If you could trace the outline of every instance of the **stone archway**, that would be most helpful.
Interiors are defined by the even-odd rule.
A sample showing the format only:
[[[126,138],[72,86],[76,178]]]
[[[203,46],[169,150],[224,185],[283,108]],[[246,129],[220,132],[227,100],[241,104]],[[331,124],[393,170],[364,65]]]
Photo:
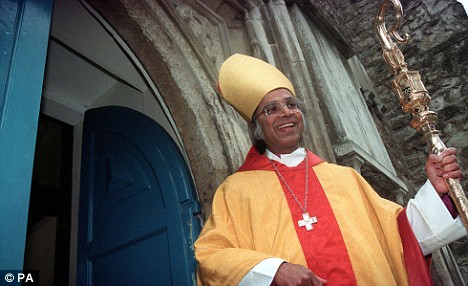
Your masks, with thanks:
[[[184,28],[180,13],[175,10],[177,5],[163,1],[148,2],[144,1],[116,1],[110,2],[94,0],[86,1],[120,36],[133,51],[156,86],[169,109],[179,131],[204,210],[209,213],[213,194],[220,182],[240,165],[249,144],[243,120],[233,121],[236,115],[231,108],[226,109],[223,102],[218,97],[216,90],[216,74],[215,70],[228,54],[226,47],[214,47],[213,54],[218,54],[216,58],[209,57],[206,49],[199,47],[193,39],[196,35]],[[224,25],[222,19],[211,17],[215,21],[209,24],[216,28]],[[222,30],[219,36],[224,37]]]

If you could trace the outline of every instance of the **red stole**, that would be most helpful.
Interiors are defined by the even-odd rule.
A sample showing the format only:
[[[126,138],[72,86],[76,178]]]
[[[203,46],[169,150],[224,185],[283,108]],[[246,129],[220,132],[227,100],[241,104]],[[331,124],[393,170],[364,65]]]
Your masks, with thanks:
[[[304,227],[299,227],[297,220],[302,219],[302,210],[291,195],[282,181],[280,179],[291,213],[291,218],[295,226],[296,232],[300,242],[309,268],[317,275],[327,280],[329,285],[357,285],[345,244],[338,225],[328,200],[320,183],[312,167],[323,161],[311,152],[307,152],[309,167],[309,191],[307,207],[307,211],[311,217],[316,216],[318,221],[314,224],[312,230],[306,231]],[[273,161],[276,165],[279,171],[296,196],[300,203],[304,206],[305,184],[305,160],[295,167],[288,167],[280,163]],[[238,171],[257,170],[274,170],[269,160],[266,156],[260,155],[253,147],[249,152],[244,164]]]
[[[278,178],[282,185],[291,213],[291,218],[302,247],[308,266],[315,274],[327,280],[329,285],[357,285],[348,253],[337,222],[325,193],[312,167],[324,161],[312,153],[307,151],[309,167],[309,195],[307,207],[307,211],[311,217],[316,216],[318,221],[311,231],[306,231],[304,227],[299,227],[297,221],[302,219],[302,211],[280,178]],[[422,253],[407,218],[404,210],[399,213],[397,218],[400,235],[403,247],[403,254],[410,286],[434,285],[430,273],[429,266]],[[305,160],[298,166],[291,168],[280,163],[274,162],[285,180],[296,196],[300,203],[304,206],[305,184]],[[245,161],[238,171],[265,170],[275,171],[268,158],[260,154],[252,146]]]

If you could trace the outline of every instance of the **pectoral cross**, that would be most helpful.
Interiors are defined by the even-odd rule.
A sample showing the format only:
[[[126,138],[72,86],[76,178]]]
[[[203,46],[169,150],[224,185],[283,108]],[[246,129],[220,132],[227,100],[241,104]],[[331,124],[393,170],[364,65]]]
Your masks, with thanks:
[[[316,217],[317,216],[311,217],[310,217],[308,213],[302,213],[303,219],[298,221],[299,228],[300,227],[306,226],[305,227],[307,231],[314,229],[313,228],[312,224],[319,222],[318,221]]]

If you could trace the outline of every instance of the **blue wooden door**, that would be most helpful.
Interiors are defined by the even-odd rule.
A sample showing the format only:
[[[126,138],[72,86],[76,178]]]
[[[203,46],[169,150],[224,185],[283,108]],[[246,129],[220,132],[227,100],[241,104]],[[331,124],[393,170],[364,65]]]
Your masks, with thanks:
[[[146,116],[128,108],[112,106],[93,109],[86,112],[84,120],[79,224],[78,273],[78,285],[195,285],[195,262],[193,254],[193,243],[199,232],[200,226],[194,214],[198,212],[198,203],[189,171],[178,147],[162,127]]]
[[[29,203],[35,145],[45,64],[49,35],[52,7],[52,0],[0,0],[0,7],[0,269],[22,270],[23,266],[24,250],[25,246]]]

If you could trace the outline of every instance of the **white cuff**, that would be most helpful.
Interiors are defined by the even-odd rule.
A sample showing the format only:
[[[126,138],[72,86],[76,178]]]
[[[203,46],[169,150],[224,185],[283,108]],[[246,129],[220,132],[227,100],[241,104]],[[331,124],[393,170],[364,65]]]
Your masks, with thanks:
[[[240,286],[263,285],[267,286],[270,285],[279,267],[285,260],[278,258],[267,258],[260,262],[245,275],[238,285]]]
[[[424,255],[427,255],[452,242],[466,235],[467,231],[463,225],[460,218],[453,219],[442,200],[428,179],[416,195],[415,198],[410,200],[407,206],[407,216]]]

